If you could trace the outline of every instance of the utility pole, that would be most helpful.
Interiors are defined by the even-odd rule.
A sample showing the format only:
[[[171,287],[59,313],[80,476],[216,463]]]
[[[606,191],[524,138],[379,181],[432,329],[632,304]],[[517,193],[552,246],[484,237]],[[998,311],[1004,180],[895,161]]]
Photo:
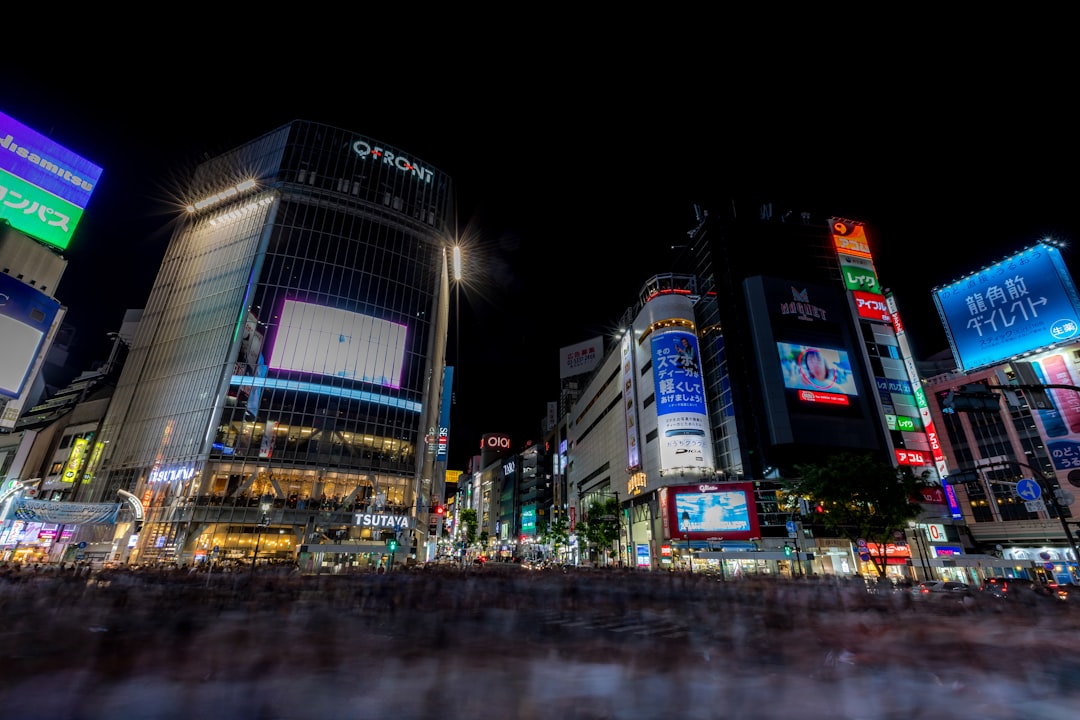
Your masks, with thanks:
[[[1080,393],[1080,386],[1067,384],[1031,383],[1026,382],[1021,384],[993,385],[978,383],[966,385],[948,392],[942,408],[956,412],[1000,412],[1000,398],[995,392],[1007,392],[1012,389],[1020,389],[1028,393],[1029,404],[1038,409],[1036,403],[1047,397],[1045,389],[1064,389]],[[1051,482],[1054,478],[1024,462],[1013,460],[1014,464],[1028,468],[1059,520],[1075,561],[1080,565],[1080,555],[1074,538]],[[1038,378],[1030,362],[1011,362],[1018,377],[1029,380]],[[965,479],[956,478],[951,484],[967,482],[966,473],[956,473],[949,476],[965,475]],[[979,465],[983,469],[993,465]],[[999,464],[1008,466],[1008,461]]]

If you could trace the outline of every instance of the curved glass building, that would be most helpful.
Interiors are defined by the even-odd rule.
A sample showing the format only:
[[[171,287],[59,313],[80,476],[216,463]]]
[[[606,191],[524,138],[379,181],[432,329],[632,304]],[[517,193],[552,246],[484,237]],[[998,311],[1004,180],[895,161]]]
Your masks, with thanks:
[[[134,563],[243,562],[286,560],[338,566],[386,562],[387,539],[394,534],[402,553],[424,545],[434,457],[430,430],[438,423],[448,312],[447,254],[452,243],[453,201],[451,179],[416,157],[345,130],[299,119],[199,166],[184,191],[187,212],[174,230],[99,437],[103,445],[83,502],[127,499],[133,520],[116,526],[117,556]]]

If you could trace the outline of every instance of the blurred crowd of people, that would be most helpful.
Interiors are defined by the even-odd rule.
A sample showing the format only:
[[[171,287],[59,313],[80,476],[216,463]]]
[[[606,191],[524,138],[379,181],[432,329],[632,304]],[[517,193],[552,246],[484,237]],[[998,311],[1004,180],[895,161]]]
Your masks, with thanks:
[[[1017,610],[1005,600],[979,597],[961,601],[912,602],[910,592],[868,592],[866,582],[825,577],[787,579],[759,576],[725,581],[713,576],[606,569],[558,568],[540,571],[492,563],[482,567],[420,566],[397,573],[305,577],[288,565],[219,575],[190,573],[185,569],[121,568],[97,571],[0,567],[0,707],[5,717],[91,720],[98,718],[311,718],[327,716],[421,718],[800,718],[936,718],[945,715],[986,719],[1076,717],[1080,710],[1080,610],[1065,604]]]

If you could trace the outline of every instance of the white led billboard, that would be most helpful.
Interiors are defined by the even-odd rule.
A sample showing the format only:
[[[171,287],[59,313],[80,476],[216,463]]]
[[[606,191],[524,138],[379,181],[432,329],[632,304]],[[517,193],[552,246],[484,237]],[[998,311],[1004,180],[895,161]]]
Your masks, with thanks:
[[[407,327],[362,314],[287,299],[282,309],[269,365],[270,369],[310,373],[372,383],[399,389],[404,363]]]
[[[15,398],[20,395],[45,338],[60,308],[59,302],[23,282],[4,273],[0,273],[0,374],[0,396]]]

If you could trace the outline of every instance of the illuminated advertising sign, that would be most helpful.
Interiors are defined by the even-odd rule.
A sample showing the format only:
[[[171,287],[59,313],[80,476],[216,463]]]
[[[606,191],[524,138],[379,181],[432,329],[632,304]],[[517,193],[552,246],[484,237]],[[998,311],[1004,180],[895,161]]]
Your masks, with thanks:
[[[100,168],[0,111],[0,218],[8,221],[13,228],[62,250],[67,248],[71,237],[100,178]]]
[[[52,325],[60,310],[60,302],[6,273],[0,273],[0,337],[3,341],[0,345],[0,396],[12,398],[19,397],[41,350]]]
[[[536,536],[536,505],[523,506],[521,513],[521,531],[523,535]]]
[[[1046,392],[1051,400],[1051,407],[1044,409],[1031,409],[1032,414],[1043,436],[1055,470],[1071,470],[1080,468],[1080,393],[1066,388],[1049,388]],[[1076,358],[1077,344],[1062,349],[1026,357],[1039,379],[1045,384],[1080,385],[1080,365]]]
[[[1057,248],[1042,244],[1037,244],[971,276],[932,291],[932,296],[939,313],[957,364],[966,372],[1003,362],[1012,357],[1072,340],[1080,335],[1080,297]]]
[[[867,258],[853,256],[842,253],[838,253],[843,278],[846,288],[851,291],[861,291],[871,293],[881,294],[882,292],[872,261]]]
[[[889,314],[891,316],[900,356],[903,361],[908,379],[907,388],[915,400],[915,406],[918,410],[931,459],[940,479],[948,476],[948,466],[942,450],[914,359],[898,309],[894,295],[890,292],[885,298]]]
[[[860,317],[869,320],[882,323],[891,324],[892,320],[883,297],[872,293],[861,291],[852,291],[852,295],[855,301],[857,312]]]
[[[895,455],[898,465],[907,466],[921,466],[930,464],[929,459],[924,452],[918,450],[906,449],[894,449]]]
[[[849,401],[848,396],[858,396],[858,391],[851,373],[851,366],[847,352],[833,348],[778,342],[777,346],[785,387],[797,391],[800,401],[846,405]]]
[[[286,300],[282,309],[269,365],[270,369],[310,373],[372,383],[398,389],[404,365],[407,327],[366,315],[318,305]]]
[[[560,348],[560,379],[563,379],[591,372],[598,367],[603,357],[603,337],[601,336],[577,344]]]
[[[640,456],[638,422],[636,403],[636,386],[635,379],[632,334],[627,332],[621,342],[622,400],[625,412],[625,421],[627,444],[627,469],[637,469],[640,465]]]
[[[444,367],[442,393],[438,434],[436,449],[436,461],[447,461],[448,453],[450,415],[452,403],[452,395],[454,368],[450,366]]]
[[[832,219],[832,236],[835,249],[840,253],[868,259],[872,257],[863,224],[837,219]]]
[[[82,469],[83,463],[87,456],[87,451],[88,439],[79,437],[75,439],[72,444],[72,448],[62,476],[62,481],[66,483],[73,483]]]
[[[747,540],[760,537],[758,521],[755,509],[753,484],[749,483],[704,483],[697,485],[671,487],[667,497],[671,500],[667,515],[672,537],[695,539],[705,539],[720,536],[727,540]]]
[[[679,330],[656,331],[651,337],[652,374],[654,379],[661,468],[665,470],[681,468],[713,469],[712,444],[708,421],[697,339],[695,334]]]

